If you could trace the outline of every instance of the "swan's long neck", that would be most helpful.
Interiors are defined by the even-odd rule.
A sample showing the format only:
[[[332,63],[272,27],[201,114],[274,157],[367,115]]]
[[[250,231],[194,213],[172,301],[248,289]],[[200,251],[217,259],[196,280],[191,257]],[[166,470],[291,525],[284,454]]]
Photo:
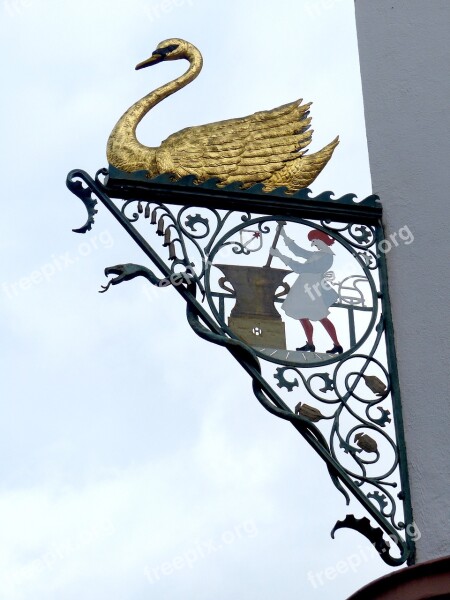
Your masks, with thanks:
[[[145,115],[155,106],[164,99],[187,85],[197,77],[202,67],[202,58],[200,52],[192,46],[186,53],[185,57],[190,63],[188,70],[179,77],[149,93],[130,107],[121,117],[110,134],[107,145],[107,156],[109,164],[119,169],[129,172],[140,170],[148,170],[151,177],[158,174],[155,157],[157,149],[145,146],[138,141],[136,135],[136,128]]]

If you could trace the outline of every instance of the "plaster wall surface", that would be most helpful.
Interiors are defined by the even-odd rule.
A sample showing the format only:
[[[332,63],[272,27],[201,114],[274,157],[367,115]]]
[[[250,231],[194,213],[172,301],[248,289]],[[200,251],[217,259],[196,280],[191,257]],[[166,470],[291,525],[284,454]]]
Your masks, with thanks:
[[[450,310],[450,126],[450,0],[355,0],[355,6],[368,144],[373,191],[381,196],[387,238],[406,225],[414,237],[412,244],[401,243],[387,254],[390,290],[403,410],[414,518],[422,536],[417,543],[417,562],[450,554]]]

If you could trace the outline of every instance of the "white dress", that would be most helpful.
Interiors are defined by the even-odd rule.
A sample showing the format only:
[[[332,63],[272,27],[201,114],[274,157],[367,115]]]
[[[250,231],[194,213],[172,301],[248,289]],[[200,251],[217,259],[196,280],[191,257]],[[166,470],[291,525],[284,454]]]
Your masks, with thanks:
[[[331,268],[333,261],[333,252],[324,250],[308,251],[303,249],[292,240],[285,238],[285,242],[290,251],[297,256],[306,259],[304,264],[281,254],[280,259],[299,276],[294,283],[281,307],[289,317],[296,319],[307,319],[315,321],[325,318],[329,313],[329,308],[338,298],[338,294],[324,279],[324,274]]]

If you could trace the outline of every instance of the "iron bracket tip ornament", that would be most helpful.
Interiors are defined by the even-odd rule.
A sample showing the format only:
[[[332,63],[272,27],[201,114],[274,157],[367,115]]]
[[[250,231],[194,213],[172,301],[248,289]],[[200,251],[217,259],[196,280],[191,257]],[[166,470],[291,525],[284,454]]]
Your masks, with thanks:
[[[222,187],[212,180],[199,184],[191,176],[173,181],[168,174],[149,179],[142,173],[124,173],[112,167],[99,170],[94,179],[81,169],[69,172],[67,186],[83,203],[87,212],[86,224],[73,231],[84,234],[92,228],[99,201],[104,205],[151,261],[153,268],[129,263],[106,268],[105,275],[111,278],[101,291],[137,277],[144,277],[152,286],[173,288],[185,299],[188,323],[198,337],[227,349],[251,378],[254,395],[268,412],[290,423],[324,461],[333,483],[349,504],[352,497],[364,507],[367,516],[359,520],[351,513],[333,527],[332,536],[342,527],[356,530],[372,542],[383,561],[392,566],[414,563],[414,541],[411,534],[412,516],[385,258],[379,244],[383,239],[381,203],[375,195],[358,202],[352,193],[336,199],[330,191],[313,197],[307,188],[290,195],[284,190],[263,191],[260,185],[244,189],[238,184]],[[304,347],[298,337],[303,331],[308,338]],[[324,350],[328,338],[333,341],[333,349]]]

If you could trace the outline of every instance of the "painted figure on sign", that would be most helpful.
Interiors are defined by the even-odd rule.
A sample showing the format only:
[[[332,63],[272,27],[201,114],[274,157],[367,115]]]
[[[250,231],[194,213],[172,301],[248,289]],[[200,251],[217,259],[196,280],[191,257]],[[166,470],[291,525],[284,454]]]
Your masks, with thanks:
[[[281,235],[286,245],[293,254],[307,260],[301,263],[284,255],[277,249],[271,247],[270,254],[279,258],[299,276],[291,288],[283,304],[282,308],[289,317],[299,320],[306,334],[307,344],[296,350],[303,351],[315,351],[315,346],[313,342],[313,326],[311,321],[320,321],[333,342],[333,348],[327,350],[327,354],[340,354],[344,351],[338,340],[335,327],[329,318],[329,308],[338,298],[338,293],[325,281],[325,274],[332,266],[334,254],[331,247],[335,240],[323,232],[318,230],[309,231],[308,238],[317,250],[309,251],[302,248],[286,235],[282,228]]]

